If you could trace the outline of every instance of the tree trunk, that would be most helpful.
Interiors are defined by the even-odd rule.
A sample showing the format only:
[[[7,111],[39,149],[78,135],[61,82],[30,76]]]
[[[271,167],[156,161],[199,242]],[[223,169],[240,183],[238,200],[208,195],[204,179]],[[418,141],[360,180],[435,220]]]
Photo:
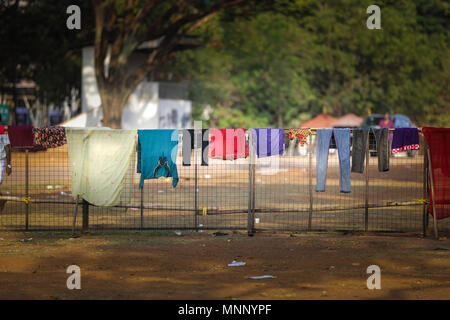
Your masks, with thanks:
[[[109,127],[115,129],[121,129],[121,120],[123,108],[121,101],[120,93],[116,92],[110,92],[108,93],[101,94],[103,117],[103,126]]]
[[[12,98],[12,105],[10,109],[10,119],[9,121],[10,125],[14,125],[16,124],[15,117],[17,105],[16,85],[15,71],[14,73],[13,79]]]
[[[103,122],[103,126],[109,127],[115,129],[120,129],[123,110],[132,92],[129,88],[119,89],[116,88],[120,86],[105,86],[100,90],[101,102],[102,100]]]
[[[278,114],[278,128],[283,128],[283,118],[281,114]]]

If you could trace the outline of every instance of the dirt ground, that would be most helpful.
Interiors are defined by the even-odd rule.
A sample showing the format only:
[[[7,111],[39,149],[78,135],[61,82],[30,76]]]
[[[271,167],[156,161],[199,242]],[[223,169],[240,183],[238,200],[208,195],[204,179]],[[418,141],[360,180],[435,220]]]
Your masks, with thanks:
[[[228,232],[222,236],[214,236],[212,231],[203,233],[187,232],[177,235],[170,231],[137,232],[91,233],[72,239],[68,233],[46,233],[0,232],[0,299],[237,299],[450,299],[450,240],[443,238],[438,241],[415,234],[285,233],[272,234],[259,233],[250,238],[243,232]],[[78,265],[81,269],[81,290],[69,290],[66,286],[67,275],[66,270],[69,265]],[[370,265],[378,265],[381,270],[381,290],[367,290],[366,283],[368,276],[365,269]],[[274,275],[276,279],[250,280],[249,276]],[[233,260],[246,262],[246,266],[234,267],[228,266]]]

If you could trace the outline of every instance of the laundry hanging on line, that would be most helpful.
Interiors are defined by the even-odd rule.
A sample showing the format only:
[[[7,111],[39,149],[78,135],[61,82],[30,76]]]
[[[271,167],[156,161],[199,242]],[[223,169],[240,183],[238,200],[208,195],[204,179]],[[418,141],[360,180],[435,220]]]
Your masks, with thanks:
[[[135,159],[137,134],[137,130],[114,130],[107,128],[67,128],[66,131],[68,147],[68,151],[72,185],[72,194],[74,198],[80,197],[92,204],[99,206],[112,206],[129,203],[131,199],[132,188],[125,188],[125,178],[133,176]]]
[[[423,127],[422,131],[427,142],[429,149],[431,161],[431,169],[433,177],[434,197],[436,215],[436,219],[442,219],[450,217],[450,137],[450,129],[448,128]],[[431,187],[431,179],[429,179],[429,196],[428,213],[433,215],[433,205]]]
[[[353,129],[352,150],[352,172],[363,173],[364,169],[364,163],[368,163],[369,159],[366,159],[367,137],[371,135],[375,136],[377,154],[378,158],[378,168],[379,172],[384,172],[389,171],[390,152],[389,149],[389,130],[385,128],[380,129],[368,128],[363,128],[361,129]]]
[[[350,171],[350,129],[318,129],[317,132],[316,159],[316,192],[324,192],[325,190],[326,176],[327,174],[329,149],[332,133],[336,141],[336,145],[338,150],[339,164],[339,184],[340,192],[345,193],[351,192]]]
[[[296,129],[292,128],[288,130],[289,139],[292,140],[296,137],[298,137],[300,142],[300,145],[303,146],[305,145],[303,144],[307,144],[307,138],[311,133],[310,129],[306,128],[302,128]]]
[[[5,134],[0,134],[0,160],[1,160],[5,161],[6,159],[7,154],[6,153],[5,146],[10,145],[10,142],[8,134],[3,133]],[[1,167],[0,169],[1,171]]]
[[[142,189],[145,179],[155,179],[161,177],[172,177],[172,184],[175,188],[179,180],[176,163],[176,159],[178,150],[178,130],[174,129],[156,129],[154,130],[138,130],[137,165],[137,173],[141,173],[139,188]]]
[[[191,154],[194,149],[194,141],[195,143],[194,134],[194,129],[184,129],[182,137],[182,144],[183,166],[191,166]],[[209,129],[202,129],[198,136],[198,146],[201,147],[202,152],[201,161],[201,166],[208,166],[209,139]]]
[[[362,128],[360,129],[353,129],[352,146],[352,165],[351,170],[352,172],[363,173],[364,171],[364,165],[365,161],[368,162],[368,159],[365,159],[366,157],[367,139],[369,134],[370,128]]]
[[[283,144],[284,129],[260,128],[250,129],[250,131],[253,136],[254,140],[254,144],[258,158],[266,157],[278,155],[282,155],[284,151],[284,142]]]
[[[335,138],[338,152],[339,164],[339,180],[340,192],[345,193],[351,193],[350,168],[350,128],[340,128],[338,129],[333,129],[333,134]]]
[[[48,149],[49,148],[56,148],[65,145],[67,142],[65,128],[61,126],[48,126],[44,127],[37,127],[33,128],[34,145],[40,147]]]
[[[378,168],[379,172],[384,172],[389,171],[390,154],[389,141],[389,129],[385,128],[377,129],[372,129],[375,137],[376,143],[377,152],[378,160]]]
[[[394,130],[392,142],[391,153],[397,153],[410,150],[416,150],[420,149],[418,129],[416,128],[397,128]]]
[[[223,159],[224,160],[231,160],[235,159],[248,157],[249,153],[249,149],[245,134],[246,130],[242,128],[236,129],[216,129],[212,128],[214,129],[209,129],[210,133],[210,142],[209,149],[211,158]]]
[[[33,126],[25,125],[20,125],[16,126],[8,126],[8,133],[9,139],[13,148],[32,149],[34,146],[33,130]]]

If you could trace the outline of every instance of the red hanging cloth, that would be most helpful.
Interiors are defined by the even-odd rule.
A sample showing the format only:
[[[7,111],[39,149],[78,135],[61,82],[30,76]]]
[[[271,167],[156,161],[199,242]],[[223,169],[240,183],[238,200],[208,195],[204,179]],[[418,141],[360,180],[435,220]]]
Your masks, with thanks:
[[[450,217],[450,128],[443,128],[423,127],[422,131],[429,146],[434,187],[436,219],[442,219]],[[429,200],[428,212],[433,216],[433,206],[430,188],[428,189],[430,197]]]
[[[33,126],[27,125],[19,125],[15,126],[8,126],[8,134],[11,145],[14,148],[18,148],[31,149],[34,147]]]
[[[244,158],[249,155],[249,150],[245,135],[246,130],[241,128],[239,129],[216,129],[212,128],[214,129],[210,129],[210,143],[209,147],[210,153],[210,157],[212,158],[229,159],[227,160],[233,159]]]

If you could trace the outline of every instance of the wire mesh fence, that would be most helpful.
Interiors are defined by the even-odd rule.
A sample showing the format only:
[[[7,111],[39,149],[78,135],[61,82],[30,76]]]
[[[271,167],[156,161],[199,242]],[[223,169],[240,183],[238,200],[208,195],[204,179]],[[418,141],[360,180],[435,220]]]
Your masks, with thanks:
[[[130,203],[121,207],[98,207],[83,201],[78,202],[77,229],[165,229],[188,230],[227,229],[289,231],[320,230],[377,231],[431,231],[432,223],[424,200],[428,200],[424,140],[421,135],[421,149],[410,153],[404,152],[390,158],[390,171],[379,173],[375,141],[369,144],[369,160],[363,174],[351,172],[351,193],[339,193],[339,163],[336,146],[331,143],[325,192],[315,193],[316,175],[315,137],[310,136],[307,144],[302,146],[297,145],[285,135],[285,155],[258,159],[252,164],[249,158],[233,160],[209,159],[209,166],[200,166],[201,149],[195,150],[192,155],[192,166],[182,166],[181,145],[177,161],[179,184],[173,189],[171,178],[165,178],[146,180],[143,188],[139,189],[140,175],[136,173],[136,162],[132,163],[134,174],[125,176],[124,188],[132,195]],[[76,204],[72,195],[70,170],[67,145],[61,147],[37,152],[13,150],[12,157],[13,174],[5,177],[0,187],[1,197],[6,202],[0,214],[0,228],[11,230],[71,230],[73,222]],[[439,231],[450,232],[450,219],[439,220]]]

